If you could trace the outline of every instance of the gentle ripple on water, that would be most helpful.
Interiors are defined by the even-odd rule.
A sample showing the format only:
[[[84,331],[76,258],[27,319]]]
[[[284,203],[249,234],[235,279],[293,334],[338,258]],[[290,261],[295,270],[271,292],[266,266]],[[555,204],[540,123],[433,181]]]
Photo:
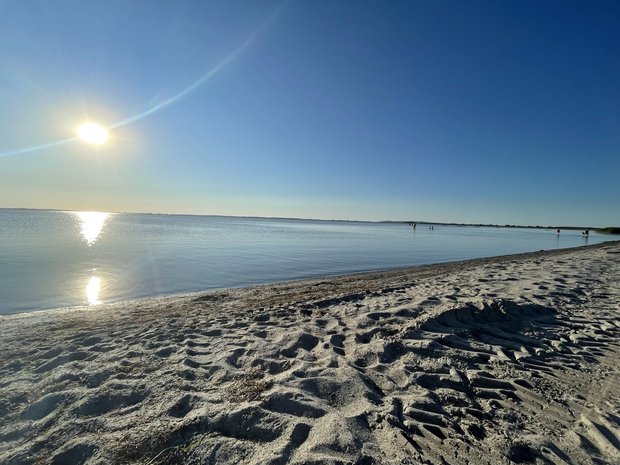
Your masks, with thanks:
[[[256,284],[286,280],[417,265],[538,250],[578,246],[586,243],[580,231],[563,230],[558,238],[554,230],[537,229],[440,226],[419,225],[415,231],[405,224],[142,214],[110,214],[98,212],[72,212],[0,209],[0,313],[4,313],[89,304],[141,297]],[[593,244],[609,240],[607,236],[591,233],[587,243]]]

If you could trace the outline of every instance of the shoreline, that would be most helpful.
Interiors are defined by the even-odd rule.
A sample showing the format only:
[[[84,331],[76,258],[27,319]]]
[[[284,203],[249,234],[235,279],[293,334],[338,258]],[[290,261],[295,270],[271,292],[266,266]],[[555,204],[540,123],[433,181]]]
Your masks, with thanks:
[[[369,223],[377,223],[409,224],[413,223],[431,225],[451,226],[474,227],[518,228],[531,229],[545,229],[554,230],[558,228],[570,230],[582,230],[588,228],[593,230],[610,229],[618,229],[620,228],[605,226],[573,226],[551,225],[520,225],[484,223],[459,223],[439,221],[413,220],[375,220],[353,219],[316,218],[273,216],[232,215],[197,213],[180,213],[146,212],[110,211],[101,213],[129,215],[149,215],[172,216],[207,217],[228,218],[251,219],[285,220],[300,221],[334,222]],[[11,211],[44,211],[51,212],[80,212],[83,210],[73,210],[50,208],[10,207],[0,207],[0,211],[4,210]]]
[[[376,464],[489,465],[522,463],[599,465],[619,463],[620,452],[620,241],[575,248],[534,252],[258,286],[0,316],[0,463],[62,465],[289,464]]]
[[[320,281],[329,281],[335,284],[356,279],[360,281],[386,278],[396,275],[410,274],[430,270],[435,267],[446,267],[482,264],[489,261],[533,258],[541,254],[553,255],[588,249],[592,250],[616,244],[620,244],[620,240],[611,240],[602,243],[557,249],[551,249],[520,253],[468,259],[427,264],[341,274],[329,275],[307,278],[303,278],[245,286],[210,289],[153,296],[147,296],[107,302],[95,305],[86,305],[48,308],[39,310],[35,309],[0,315],[0,321],[16,318],[29,318],[39,315],[43,316],[55,313],[64,313],[78,311],[93,311],[108,306],[126,305],[142,302],[157,302],[164,299],[189,299],[207,294],[216,294],[231,291],[240,291],[261,288],[270,288],[277,286],[297,285],[302,286]]]

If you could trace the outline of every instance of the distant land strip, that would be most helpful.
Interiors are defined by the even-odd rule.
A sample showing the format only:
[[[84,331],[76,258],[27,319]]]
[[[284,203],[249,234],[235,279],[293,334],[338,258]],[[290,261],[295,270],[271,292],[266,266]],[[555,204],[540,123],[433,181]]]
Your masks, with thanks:
[[[434,221],[390,220],[381,220],[377,221],[369,220],[336,219],[303,218],[299,217],[285,217],[263,216],[239,215],[203,214],[179,213],[145,212],[135,212],[119,211],[107,213],[131,214],[154,215],[179,216],[225,217],[232,218],[261,219],[308,221],[339,222],[393,224],[407,224],[428,225],[473,227],[519,228],[530,229],[549,229],[582,230],[588,229],[605,234],[620,234],[620,227],[611,227],[597,228],[589,226],[565,226],[559,225],[551,226],[527,225],[470,223],[438,222]],[[79,210],[48,208],[7,207],[0,207],[0,210],[41,211],[77,211]]]
[[[392,223],[403,224],[430,225],[456,226],[467,227],[484,227],[507,228],[538,229],[553,229],[576,230],[583,230],[588,229],[605,234],[620,234],[620,227],[610,227],[598,228],[587,226],[564,226],[560,225],[558,226],[520,225],[506,224],[502,225],[498,224],[484,224],[480,223],[476,224],[470,223],[452,223],[442,222],[420,221],[380,221],[380,223]]]

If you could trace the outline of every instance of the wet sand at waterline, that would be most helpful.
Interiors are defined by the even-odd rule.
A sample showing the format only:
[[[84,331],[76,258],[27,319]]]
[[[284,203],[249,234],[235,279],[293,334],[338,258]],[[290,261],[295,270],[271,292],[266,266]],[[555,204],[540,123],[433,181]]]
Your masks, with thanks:
[[[215,292],[21,314],[0,317],[0,464],[277,464],[281,463],[430,464],[611,464],[620,463],[620,242],[573,249],[532,253]]]

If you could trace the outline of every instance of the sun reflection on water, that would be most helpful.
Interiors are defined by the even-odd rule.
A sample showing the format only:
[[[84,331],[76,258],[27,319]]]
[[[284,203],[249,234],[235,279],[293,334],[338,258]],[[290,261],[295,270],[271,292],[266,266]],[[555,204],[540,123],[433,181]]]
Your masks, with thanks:
[[[89,281],[86,287],[86,291],[87,299],[89,305],[95,305],[101,303],[99,296],[100,291],[101,287],[101,278],[94,276],[92,276]]]
[[[94,212],[75,212],[80,222],[80,232],[83,238],[89,246],[95,243],[98,239],[105,223],[110,214],[103,212]]]

